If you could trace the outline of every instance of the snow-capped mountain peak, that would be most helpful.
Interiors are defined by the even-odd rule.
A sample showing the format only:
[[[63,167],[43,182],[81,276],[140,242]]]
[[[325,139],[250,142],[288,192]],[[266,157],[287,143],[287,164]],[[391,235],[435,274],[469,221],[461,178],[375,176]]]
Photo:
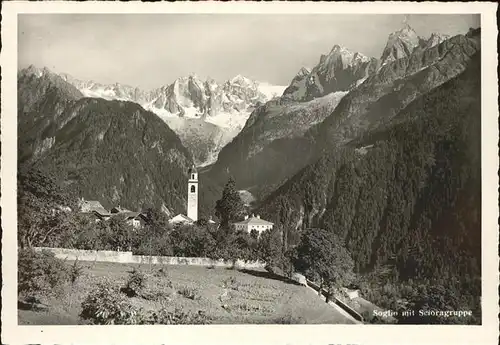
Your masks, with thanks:
[[[77,88],[87,97],[132,101],[141,105],[146,109],[155,113],[167,123],[179,136],[183,142],[192,152],[196,162],[200,165],[210,164],[215,160],[220,149],[237,135],[244,125],[254,107],[282,94],[286,86],[278,86],[263,82],[254,81],[242,75],[238,75],[222,83],[217,82],[211,78],[203,80],[195,73],[191,73],[187,76],[178,78],[171,84],[149,91],[117,83],[106,85],[91,81],[82,81],[65,74],[60,75],[63,79]],[[203,131],[211,133],[212,138],[215,142],[203,147],[210,152],[198,152],[199,148],[193,149],[195,138],[207,136]]]
[[[409,56],[412,52],[419,44],[421,39],[420,38],[409,24],[405,24],[403,28],[390,34],[381,58],[383,64],[393,61],[406,56]]]
[[[249,79],[239,74],[238,74],[230,80],[230,83],[233,83],[241,85],[250,85],[254,82]]]

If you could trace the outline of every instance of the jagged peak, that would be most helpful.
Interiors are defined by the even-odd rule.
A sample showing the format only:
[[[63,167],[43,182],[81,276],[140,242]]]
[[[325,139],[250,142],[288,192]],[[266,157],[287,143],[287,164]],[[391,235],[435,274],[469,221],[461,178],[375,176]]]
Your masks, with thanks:
[[[306,67],[301,67],[301,68],[296,75],[296,77],[303,77],[309,75],[311,73],[311,69],[310,69]]]
[[[389,34],[388,40],[386,46],[386,48],[391,47],[395,42],[399,41],[403,41],[412,45],[412,46],[416,46],[420,43],[420,38],[415,31],[409,24],[405,24],[404,27],[399,30],[393,32]]]
[[[385,47],[383,51],[381,59],[384,64],[390,61],[395,60],[404,56],[410,53],[417,47],[421,44],[422,40],[415,31],[410,25],[406,23],[401,29],[394,32],[390,33]]]
[[[449,35],[437,33],[433,32],[430,36],[425,42],[427,47],[431,47],[437,45],[446,40],[450,38],[450,36]]]
[[[352,51],[347,48],[343,46],[341,46],[337,44],[335,44],[332,48],[330,54],[330,55],[333,54],[337,53],[346,54],[354,54]]]
[[[38,77],[41,77],[45,75],[49,75],[53,74],[47,67],[43,67],[41,68],[36,66],[32,64],[29,65],[29,66],[19,71],[19,73],[27,75],[34,75]]]
[[[231,83],[235,83],[242,84],[240,83],[251,84],[252,82],[252,80],[240,74],[238,74],[230,80]]]
[[[355,52],[357,53],[354,53],[354,58],[355,60],[359,60],[365,62],[367,62],[371,60],[372,59],[367,56],[359,52]]]
[[[438,33],[436,32],[432,32],[429,38],[429,39],[436,38],[446,39],[450,38],[450,35]]]
[[[356,64],[368,62],[372,59],[359,52],[355,52],[341,45],[335,44],[328,55],[321,55],[319,64],[320,68],[322,68],[327,65],[329,65],[332,61],[336,61],[340,58],[345,66],[358,65]]]
[[[193,72],[191,72],[190,74],[189,72],[188,78],[191,79],[200,80],[200,78],[197,73]]]
[[[407,23],[406,22],[402,28],[389,34],[389,37],[397,37],[411,35],[417,35],[415,30]]]

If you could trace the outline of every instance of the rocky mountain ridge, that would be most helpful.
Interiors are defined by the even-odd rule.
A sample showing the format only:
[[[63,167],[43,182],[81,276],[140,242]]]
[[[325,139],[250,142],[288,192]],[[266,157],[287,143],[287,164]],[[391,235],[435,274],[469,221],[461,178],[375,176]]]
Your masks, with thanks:
[[[305,83],[308,76],[322,74],[322,80],[328,80],[328,76],[337,75],[339,71],[352,71],[359,67],[368,66],[375,60],[349,53],[337,46],[333,48],[330,57],[322,57],[319,64],[312,70],[302,69],[281,98],[270,102],[254,111],[244,128],[236,138],[221,151],[218,161],[206,172],[210,177],[233,175],[241,184],[238,188],[247,189],[259,198],[274,190],[301,169],[321,155],[365,132],[390,124],[398,112],[415,99],[463,72],[474,54],[480,50],[480,30],[472,30],[466,35],[458,35],[434,44],[441,39],[436,36],[411,49],[410,55],[392,61],[389,57],[384,65],[374,64],[368,75],[364,72],[358,75],[350,73],[350,78],[344,84],[348,91],[331,92],[325,96],[313,95],[308,87],[301,98],[295,99],[291,96],[299,94],[291,86]],[[314,105],[339,94],[339,101],[314,109]],[[387,46],[396,49],[399,34],[390,36]],[[333,78],[338,88],[338,79]],[[306,102],[307,97],[314,98]],[[302,125],[297,127],[297,120]]]
[[[284,99],[296,101],[306,101],[323,96],[331,92],[347,91],[359,85],[372,75],[376,74],[382,66],[399,59],[410,56],[417,47],[424,49],[430,48],[450,38],[449,36],[433,32],[430,37],[425,39],[417,35],[414,29],[406,24],[403,28],[390,34],[380,59],[373,57],[368,57],[358,52],[354,52],[345,47],[335,44],[329,53],[321,55],[319,62],[313,69],[301,68],[283,94]]]
[[[63,79],[74,86],[85,96],[113,100],[122,100],[134,102],[155,113],[171,127],[179,136],[186,147],[191,151],[197,165],[202,166],[213,163],[216,159],[220,149],[228,143],[243,127],[251,112],[255,107],[281,95],[285,87],[272,85],[267,83],[254,81],[239,75],[220,84],[212,79],[203,80],[194,74],[176,79],[173,83],[150,91],[145,91],[138,88],[120,84],[105,85],[91,81],[78,80],[67,74],[60,74]]]
[[[173,212],[185,212],[187,170],[193,163],[192,157],[175,133],[157,116],[133,102],[84,97],[75,87],[47,69],[40,70],[30,67],[18,73],[18,157],[20,166],[38,169],[52,176],[76,196],[91,200],[100,200],[106,207],[118,203],[131,209],[156,207]]]

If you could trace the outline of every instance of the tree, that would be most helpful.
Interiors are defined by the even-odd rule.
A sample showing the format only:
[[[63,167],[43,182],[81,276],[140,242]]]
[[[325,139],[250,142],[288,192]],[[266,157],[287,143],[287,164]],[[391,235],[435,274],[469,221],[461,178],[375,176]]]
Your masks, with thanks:
[[[302,236],[301,241],[296,250],[297,255],[293,263],[296,270],[303,273],[311,279],[319,279],[320,285],[320,292],[323,287],[328,289],[328,294],[332,293],[334,289],[347,285],[353,279],[353,270],[354,266],[353,261],[348,252],[343,246],[339,238],[333,234],[323,229],[316,228],[312,228],[306,230]]]
[[[293,272],[293,268],[291,262],[294,251],[293,246],[286,250],[283,244],[282,230],[278,227],[265,231],[259,236],[258,247],[258,259],[264,261],[266,264],[266,269],[275,274],[291,276]]]
[[[282,250],[281,235],[276,229],[272,229],[262,233],[259,239],[259,257],[270,266],[280,266],[280,259],[282,254]]]
[[[133,229],[131,225],[126,222],[125,218],[121,215],[117,215],[112,217],[107,221],[109,228],[109,237],[107,241],[113,250],[126,250],[132,246],[133,238]]]
[[[68,229],[68,225],[69,211],[76,206],[76,202],[58,186],[54,179],[38,170],[32,169],[25,171],[21,170],[18,176],[18,225],[19,243],[21,247],[30,247],[36,245],[41,245],[57,241],[57,237]]]
[[[77,225],[78,230],[77,239],[75,244],[75,248],[81,249],[92,250],[97,250],[101,249],[102,244],[100,242],[99,229],[98,224],[96,224],[94,216],[83,214],[75,214],[73,218],[74,221]]]
[[[208,225],[208,221],[206,219],[202,218],[198,219],[195,223],[197,226],[201,226],[203,227]]]
[[[145,212],[146,216],[146,225],[149,229],[149,233],[157,235],[158,234],[163,234],[171,230],[172,228],[168,221],[169,219],[167,215],[163,212],[155,208],[150,208]]]
[[[214,240],[206,226],[188,225],[182,225],[171,232],[171,240],[173,249],[173,253],[175,256],[196,257],[206,257],[212,251],[215,244]]]
[[[40,297],[61,293],[69,277],[67,268],[63,260],[57,259],[53,253],[47,251],[35,252],[32,248],[18,249],[18,291],[21,297],[34,301],[39,300]]]
[[[240,230],[235,232],[229,247],[230,251],[229,251],[231,258],[234,262],[239,259],[246,260],[255,260],[254,253],[252,250],[252,239],[251,235],[247,232],[243,230]]]
[[[75,248],[82,249],[100,249],[95,245],[99,245],[96,227],[95,219],[90,215],[73,212],[62,214],[63,218],[57,236],[50,236],[46,244],[51,247]]]
[[[135,239],[133,247],[133,251],[143,255],[149,255],[150,257],[154,255],[161,255],[168,256],[173,254],[170,236],[173,227],[169,224],[167,215],[158,209],[150,208],[146,211],[146,223],[144,227],[138,231],[136,233]]]
[[[233,178],[229,178],[228,182],[226,184],[222,193],[222,198],[216,202],[215,210],[215,214],[220,220],[221,227],[228,227],[230,222],[238,220],[242,218],[245,212],[245,208],[243,203],[237,191],[235,186],[235,182]]]

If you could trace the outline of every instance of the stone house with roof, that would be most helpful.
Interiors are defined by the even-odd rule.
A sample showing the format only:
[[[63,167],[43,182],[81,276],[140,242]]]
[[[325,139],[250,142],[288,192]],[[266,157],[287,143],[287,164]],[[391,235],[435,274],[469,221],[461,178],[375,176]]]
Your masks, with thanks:
[[[95,221],[97,222],[103,220],[107,220],[111,217],[111,213],[105,209],[99,201],[89,200],[84,200],[82,197],[79,204],[80,212],[85,214],[89,214],[95,216]]]
[[[95,216],[95,221],[98,222],[104,220],[108,220],[112,217],[119,216],[123,216],[126,222],[131,225],[135,228],[139,228],[143,226],[146,222],[146,217],[143,213],[131,211],[120,206],[114,207],[109,211],[106,210],[99,201],[85,200],[82,198],[80,201],[80,212],[85,214],[89,214]]]
[[[120,213],[125,217],[125,220],[127,223],[135,228],[139,228],[143,227],[146,223],[147,220],[145,215],[139,212],[127,211],[129,212],[124,212]]]
[[[131,211],[118,205],[119,206],[111,208],[110,213],[114,216],[120,216],[124,217],[124,218],[127,223],[135,228],[139,228],[145,225],[147,218],[146,220],[146,215],[140,212]]]
[[[236,230],[240,230],[247,231],[249,234],[253,230],[257,231],[259,235],[263,232],[268,230],[272,230],[274,223],[265,220],[260,218],[260,215],[254,216],[253,214],[249,217],[245,215],[245,220],[233,224]]]
[[[193,224],[194,222],[194,220],[189,217],[182,214],[179,214],[169,220],[169,223],[173,225],[182,224]]]

